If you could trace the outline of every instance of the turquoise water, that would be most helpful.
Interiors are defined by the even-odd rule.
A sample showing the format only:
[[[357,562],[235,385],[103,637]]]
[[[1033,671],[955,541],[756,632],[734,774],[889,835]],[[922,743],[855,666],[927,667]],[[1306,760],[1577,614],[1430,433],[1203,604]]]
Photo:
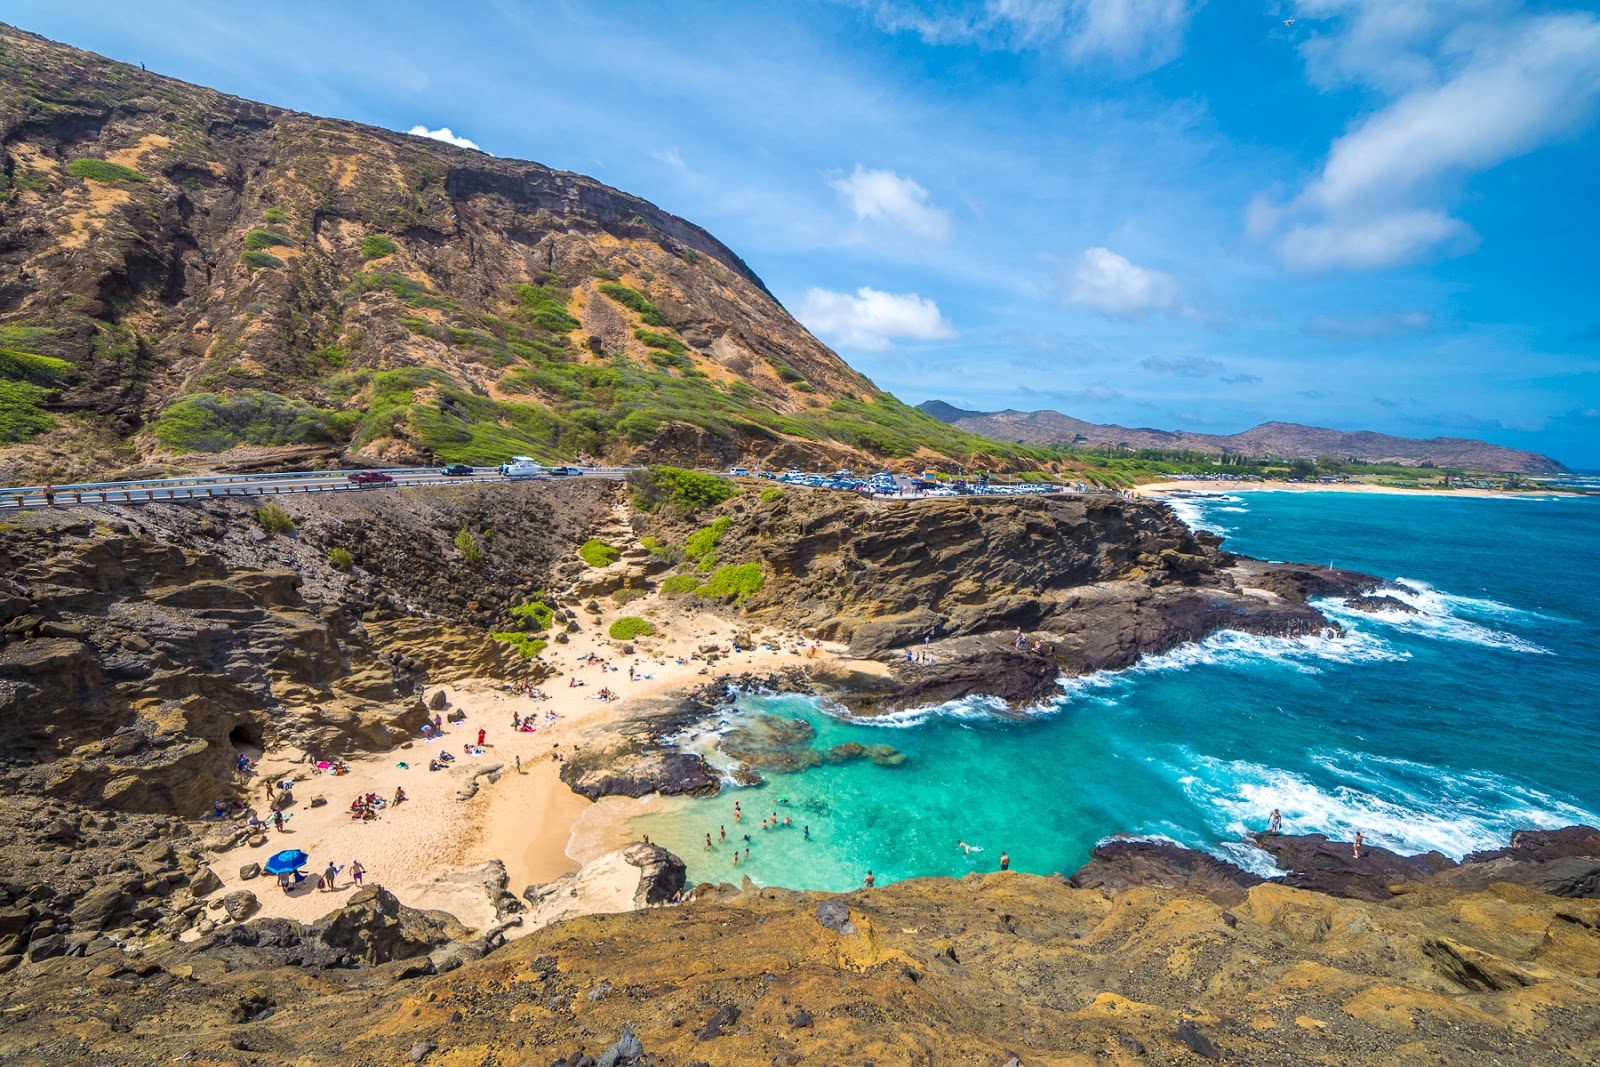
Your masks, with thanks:
[[[994,870],[1004,849],[1016,870],[1071,873],[1096,842],[1117,834],[1169,839],[1265,872],[1271,865],[1241,838],[1278,806],[1287,832],[1362,833],[1372,842],[1407,851],[1435,848],[1455,856],[1502,842],[1513,829],[1600,819],[1600,720],[1595,700],[1600,671],[1600,498],[1486,500],[1332,494],[1244,493],[1179,505],[1187,521],[1226,533],[1228,548],[1267,558],[1328,563],[1407,583],[1400,595],[1426,614],[1370,616],[1323,604],[1349,631],[1345,638],[1274,639],[1224,633],[1121,672],[1072,680],[1065,697],[1017,722],[976,703],[928,708],[874,726],[841,721],[811,698],[746,695],[728,717],[774,715],[811,722],[819,750],[846,741],[893,745],[909,758],[897,768],[858,762],[770,776],[764,787],[727,789],[718,798],[678,799],[632,825],[685,858],[692,881],[736,881],[745,873],[761,884],[842,891],[857,885],[870,867],[881,884],[906,877]],[[793,819],[794,828],[762,831],[760,821],[774,812]],[[725,825],[730,840],[706,852],[703,835]],[[704,748],[722,723],[684,744]],[[742,824],[732,818],[735,799],[746,812]]]

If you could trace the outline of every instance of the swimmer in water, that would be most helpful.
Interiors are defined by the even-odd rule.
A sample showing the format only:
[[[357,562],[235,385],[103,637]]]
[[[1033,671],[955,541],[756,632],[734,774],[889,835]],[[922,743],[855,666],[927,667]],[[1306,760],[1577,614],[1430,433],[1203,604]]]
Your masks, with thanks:
[[[973,846],[963,841],[957,843],[963,849],[965,854],[969,854],[973,852],[979,852],[983,851],[982,846]]]

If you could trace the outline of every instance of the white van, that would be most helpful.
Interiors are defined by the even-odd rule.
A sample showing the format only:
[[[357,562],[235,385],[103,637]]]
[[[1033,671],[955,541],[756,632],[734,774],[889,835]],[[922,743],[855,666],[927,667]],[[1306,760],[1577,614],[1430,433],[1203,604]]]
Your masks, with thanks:
[[[523,456],[513,456],[510,462],[501,465],[500,471],[506,478],[533,478],[547,476],[548,470],[531,457]]]

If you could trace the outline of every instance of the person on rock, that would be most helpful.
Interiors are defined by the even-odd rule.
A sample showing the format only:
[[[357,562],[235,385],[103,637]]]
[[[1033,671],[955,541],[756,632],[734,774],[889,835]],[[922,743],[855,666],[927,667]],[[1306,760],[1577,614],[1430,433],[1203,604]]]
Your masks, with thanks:
[[[1010,859],[1008,853],[1003,850],[1000,857],[999,868],[1001,871],[1005,871],[1009,870]]]

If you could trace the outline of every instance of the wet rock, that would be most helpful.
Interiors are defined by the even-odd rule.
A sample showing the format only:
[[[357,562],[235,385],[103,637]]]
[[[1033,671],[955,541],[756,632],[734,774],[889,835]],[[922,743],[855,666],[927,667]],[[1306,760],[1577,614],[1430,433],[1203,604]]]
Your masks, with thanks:
[[[1112,896],[1137,886],[1161,887],[1204,896],[1224,906],[1235,905],[1244,901],[1248,888],[1262,883],[1264,879],[1203,852],[1155,842],[1123,840],[1112,840],[1092,847],[1090,861],[1071,875],[1070,882],[1075,888],[1099,890]]]
[[[1371,613],[1421,614],[1417,608],[1393,596],[1384,595],[1382,596],[1365,596],[1346,598],[1343,603],[1346,608]]]
[[[1370,844],[1364,845],[1359,859],[1354,856],[1353,843],[1330,840],[1323,835],[1280,835],[1261,833],[1254,838],[1258,846],[1273,856],[1277,867],[1288,872],[1281,880],[1282,884],[1343,897],[1373,901],[1389,900],[1392,896],[1390,886],[1423,881],[1440,872],[1456,868],[1455,861],[1436,851],[1409,856],[1404,856]]]
[[[593,800],[606,796],[642,797],[654,793],[665,795],[711,795],[720,791],[720,778],[698,754],[674,751],[647,751],[641,753],[623,752],[606,759],[597,767],[584,760],[569,760],[559,773],[562,779],[573,791]]]

